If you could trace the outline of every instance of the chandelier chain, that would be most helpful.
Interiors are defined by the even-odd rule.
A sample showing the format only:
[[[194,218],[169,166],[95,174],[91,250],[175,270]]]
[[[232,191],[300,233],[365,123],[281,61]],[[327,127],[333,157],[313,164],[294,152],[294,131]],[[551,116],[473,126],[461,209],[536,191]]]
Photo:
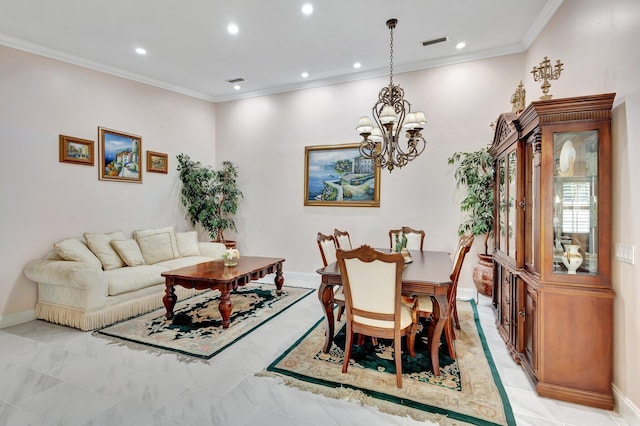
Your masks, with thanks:
[[[393,45],[393,27],[391,27],[390,30],[390,86],[393,86],[393,52],[394,54]]]

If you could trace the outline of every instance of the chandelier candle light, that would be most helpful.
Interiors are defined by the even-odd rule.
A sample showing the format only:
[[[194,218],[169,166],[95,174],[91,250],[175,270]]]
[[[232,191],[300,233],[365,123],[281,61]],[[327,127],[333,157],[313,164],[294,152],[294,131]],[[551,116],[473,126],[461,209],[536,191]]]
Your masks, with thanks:
[[[411,104],[404,99],[404,90],[398,85],[393,85],[393,31],[397,23],[397,19],[390,19],[385,23],[390,30],[390,78],[389,85],[380,90],[377,101],[372,109],[372,113],[377,126],[373,126],[371,120],[365,116],[361,117],[356,129],[363,139],[360,145],[360,153],[364,158],[373,160],[377,168],[387,168],[390,172],[396,167],[401,168],[421,154],[426,146],[426,142],[421,133],[426,122],[424,113],[420,111],[411,112]],[[400,146],[401,134],[404,130],[406,134],[406,149]]]

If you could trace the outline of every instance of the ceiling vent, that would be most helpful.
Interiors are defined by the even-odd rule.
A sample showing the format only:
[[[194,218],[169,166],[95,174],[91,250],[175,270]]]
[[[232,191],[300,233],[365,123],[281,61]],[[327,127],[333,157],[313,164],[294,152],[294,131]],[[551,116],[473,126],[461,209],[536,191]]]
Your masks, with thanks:
[[[234,78],[236,79],[225,80],[228,82],[234,84],[238,83],[243,82],[246,80],[242,78]]]
[[[448,41],[448,37],[445,36],[440,38],[424,41],[422,43],[423,46],[427,46],[436,44]]]

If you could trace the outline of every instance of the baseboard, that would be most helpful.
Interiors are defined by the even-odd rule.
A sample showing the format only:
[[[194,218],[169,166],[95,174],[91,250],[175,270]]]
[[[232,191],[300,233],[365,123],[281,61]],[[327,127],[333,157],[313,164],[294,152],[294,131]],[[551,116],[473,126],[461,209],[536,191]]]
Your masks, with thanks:
[[[287,271],[283,271],[284,285],[288,286],[299,287],[318,288],[320,284],[320,275],[313,273],[293,272]],[[275,277],[275,273],[266,275],[258,280],[256,281],[264,283],[269,283],[273,284]]]
[[[7,315],[0,316],[0,329],[31,321],[35,319],[35,309],[30,310]]]
[[[640,426],[640,409],[636,406],[623,394],[620,391],[614,384],[612,388],[616,405],[616,410],[630,426]]]
[[[462,288],[458,287],[457,292],[457,299],[466,300],[467,300],[473,299],[477,304],[478,300],[478,294],[476,290],[475,289],[467,288]]]

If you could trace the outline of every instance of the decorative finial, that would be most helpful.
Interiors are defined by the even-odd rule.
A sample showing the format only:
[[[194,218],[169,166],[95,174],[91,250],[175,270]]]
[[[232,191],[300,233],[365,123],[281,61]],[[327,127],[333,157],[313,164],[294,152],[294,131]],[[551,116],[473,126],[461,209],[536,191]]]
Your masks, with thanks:
[[[543,91],[543,96],[540,97],[540,100],[547,100],[552,98],[552,95],[548,94],[550,86],[551,86],[548,80],[557,80],[560,76],[563,65],[559,59],[556,61],[556,65],[552,67],[549,59],[545,56],[543,60],[538,67],[534,66],[531,72],[535,82],[543,80],[541,87]]]
[[[510,100],[512,107],[512,113],[519,113],[523,111],[525,107],[525,103],[526,91],[523,87],[523,83],[521,80]]]

